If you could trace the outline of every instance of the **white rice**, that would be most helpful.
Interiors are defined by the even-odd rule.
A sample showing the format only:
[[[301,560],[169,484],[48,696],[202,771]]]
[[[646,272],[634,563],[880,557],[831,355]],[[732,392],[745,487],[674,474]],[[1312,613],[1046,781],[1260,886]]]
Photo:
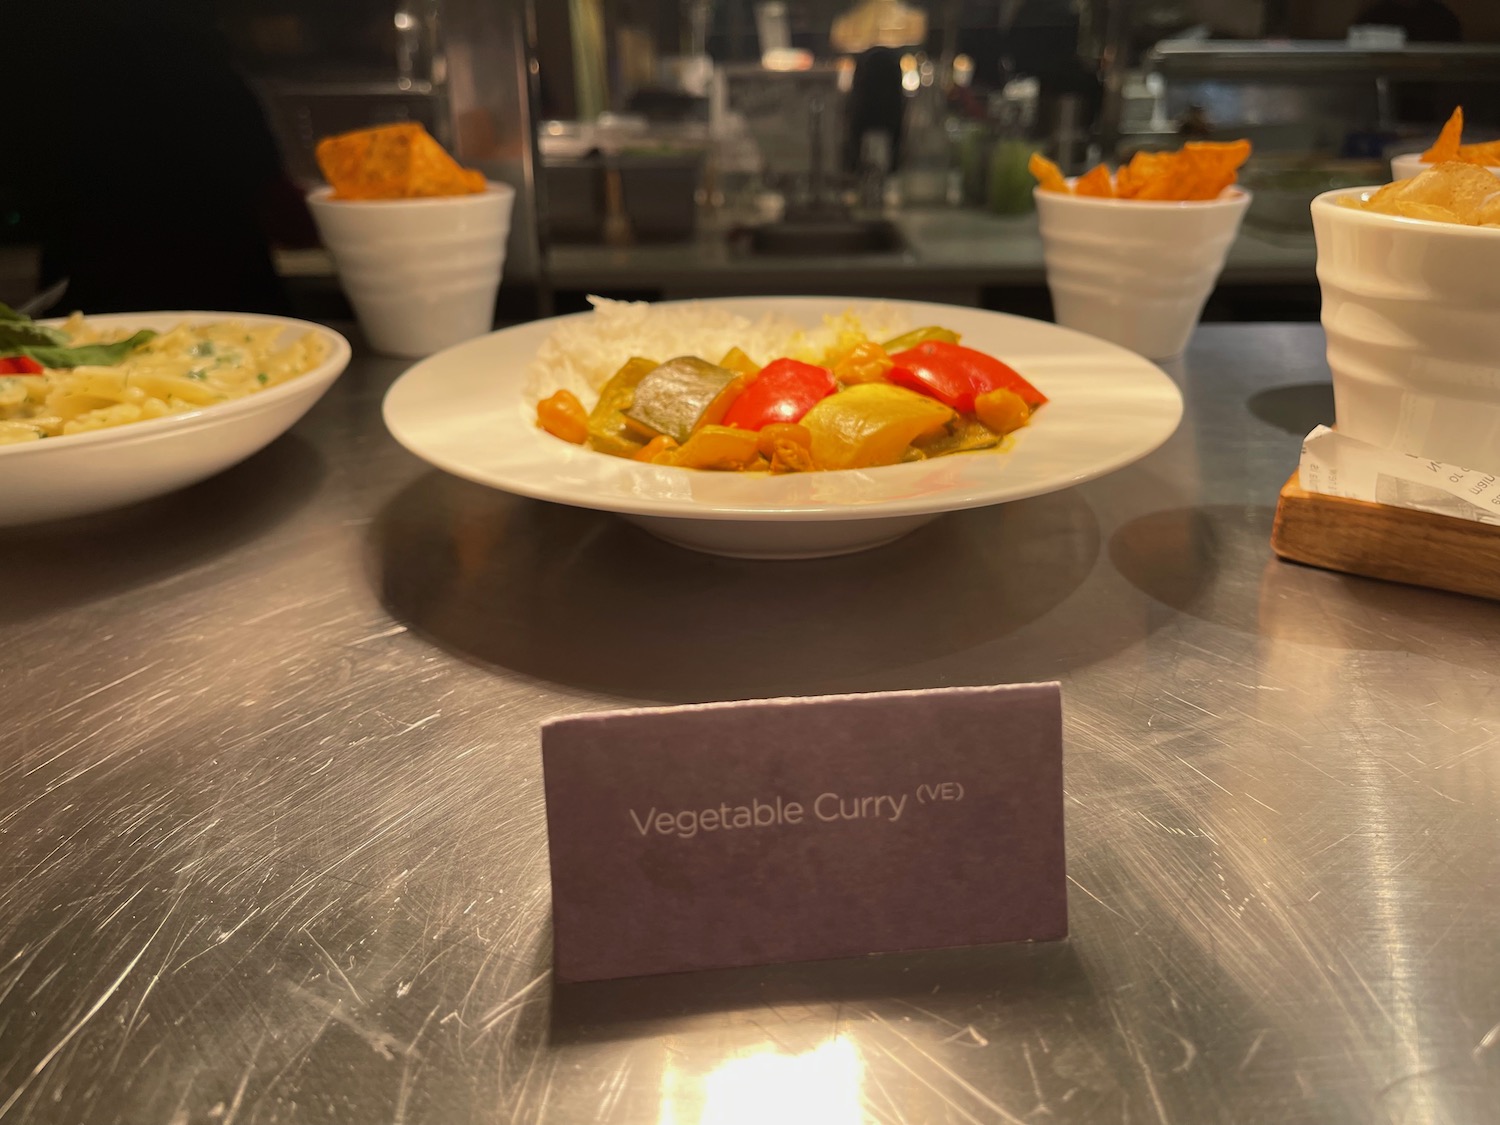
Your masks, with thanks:
[[[907,329],[904,316],[892,306],[877,303],[849,311],[814,328],[783,314],[770,313],[753,320],[706,301],[653,305],[647,302],[625,302],[590,296],[593,312],[561,322],[542,344],[527,371],[527,393],[533,401],[567,388],[591,409],[603,384],[632,357],[639,356],[662,361],[687,354],[716,362],[732,348],[739,347],[760,365],[786,355],[801,357],[819,354],[836,340],[841,328],[860,326],[873,340],[887,339]]]

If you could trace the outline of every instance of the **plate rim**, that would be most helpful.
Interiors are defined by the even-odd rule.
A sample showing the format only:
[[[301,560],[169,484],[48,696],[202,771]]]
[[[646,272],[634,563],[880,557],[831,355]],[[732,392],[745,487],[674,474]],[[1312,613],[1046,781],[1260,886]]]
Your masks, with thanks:
[[[993,310],[910,299],[813,295],[746,295],[649,302],[652,306],[714,305],[732,307],[750,302],[794,305],[809,301],[848,308],[874,305],[929,308],[940,307],[1034,326],[1073,340],[1097,353],[1123,359],[1163,391],[1171,391],[1171,423],[1148,444],[1112,459],[999,496],[983,494],[948,495],[942,492],[872,502],[866,507],[837,502],[781,507],[746,507],[675,498],[652,498],[559,496],[550,484],[521,479],[499,484],[490,473],[432,451],[402,428],[400,399],[442,362],[451,362],[453,354],[510,333],[528,332],[591,315],[589,310],[522,322],[461,343],[424,358],[402,373],[383,395],[381,415],[389,434],[407,451],[437,469],[479,485],[526,498],[634,517],[762,523],[787,523],[871,520],[941,514],[1022,500],[1076,486],[1120,470],[1155,452],[1178,431],[1185,408],[1181,387],[1159,365],[1109,341],[1046,321]],[[879,475],[882,480],[920,470],[918,465],[899,464],[840,472]],[[642,474],[701,472],[669,466],[639,465]],[[524,393],[525,363],[519,375],[511,377]],[[778,310],[796,317],[795,307]],[[1018,443],[1027,437],[1025,429],[1017,434]],[[962,456],[985,456],[982,452]]]
[[[40,440],[0,444],[0,461],[7,457],[40,456],[44,452],[129,443],[197,429],[239,415],[251,414],[312,392],[314,387],[325,389],[345,371],[353,353],[347,337],[326,325],[276,314],[198,310],[167,310],[116,313],[84,314],[86,321],[111,325],[153,327],[145,321],[176,318],[181,322],[196,323],[230,320],[261,324],[272,323],[318,333],[330,347],[330,354],[317,366],[276,386],[225,402],[207,404],[192,410],[76,434],[65,434]],[[63,326],[68,317],[49,317],[36,322],[48,326]]]

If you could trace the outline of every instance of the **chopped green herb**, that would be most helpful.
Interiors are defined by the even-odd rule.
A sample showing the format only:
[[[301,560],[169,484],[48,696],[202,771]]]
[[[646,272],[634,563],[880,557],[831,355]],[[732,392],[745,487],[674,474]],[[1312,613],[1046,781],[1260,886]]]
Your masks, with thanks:
[[[198,381],[203,381],[205,378],[205,372],[201,370],[192,370],[187,373],[188,378]]]
[[[204,340],[197,343],[189,350],[189,354],[194,357],[211,356],[215,354],[212,342]]]
[[[259,372],[256,377],[258,382],[263,385],[267,383],[269,378],[266,372]]]

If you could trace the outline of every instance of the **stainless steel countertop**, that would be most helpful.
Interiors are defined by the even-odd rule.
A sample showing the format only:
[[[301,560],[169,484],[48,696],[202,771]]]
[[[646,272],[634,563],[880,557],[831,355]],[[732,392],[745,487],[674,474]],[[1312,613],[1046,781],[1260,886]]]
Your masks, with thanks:
[[[1500,1121],[1500,605],[1284,565],[1266,547],[1274,501],[1306,430],[1332,412],[1317,326],[1206,326],[1178,366],[1189,410],[1179,435],[1144,463],[1077,490],[946,518],[879,552],[811,563],[748,563],[684,553],[608,516],[513,499],[429,470],[385,436],[377,405],[402,363],[363,357],[294,432],[245,464],[193,489],[111,516],[0,536],[0,1123],[481,1122],[1454,1122]],[[550,924],[536,724],[547,716],[631,703],[1052,679],[1065,684],[1072,937],[1070,941],[556,988],[548,975]]]

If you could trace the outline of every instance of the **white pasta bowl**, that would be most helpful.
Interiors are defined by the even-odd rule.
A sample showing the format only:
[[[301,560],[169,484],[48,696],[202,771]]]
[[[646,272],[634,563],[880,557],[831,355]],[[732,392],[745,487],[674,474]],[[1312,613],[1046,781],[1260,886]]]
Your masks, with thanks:
[[[1330,191],[1311,202],[1329,367],[1332,374],[1338,429],[1349,436],[1381,447],[1467,468],[1500,473],[1500,353],[1496,350],[1495,317],[1500,304],[1500,230],[1386,215],[1343,206],[1340,199],[1366,197],[1377,189],[1370,187]]]
[[[251,456],[289,429],[324,393],[349,363],[350,346],[343,336],[323,326],[289,318],[256,314],[194,311],[108,314],[87,317],[92,325],[165,331],[178,325],[233,321],[253,326],[281,325],[284,341],[309,331],[322,339],[326,358],[311,371],[244,397],[186,412],[100,430],[0,446],[0,527],[91,514],[147,499],[199,482]]]

